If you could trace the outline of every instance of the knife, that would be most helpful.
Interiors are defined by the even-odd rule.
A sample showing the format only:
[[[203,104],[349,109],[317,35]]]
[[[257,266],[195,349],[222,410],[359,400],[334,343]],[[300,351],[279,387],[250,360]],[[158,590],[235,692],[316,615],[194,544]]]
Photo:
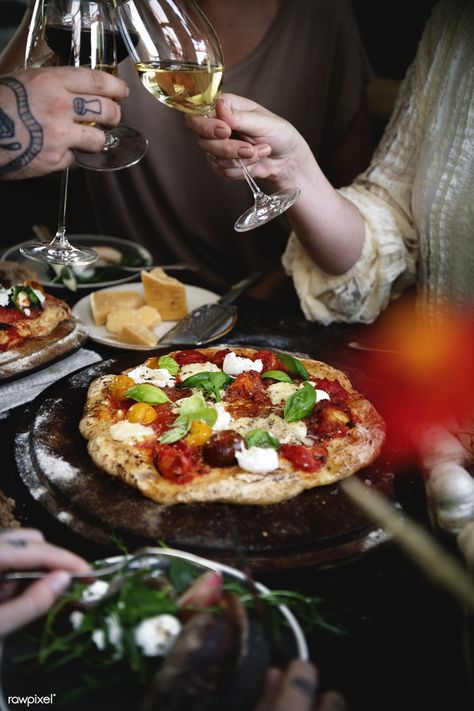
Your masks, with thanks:
[[[242,293],[258,280],[260,273],[256,272],[245,278],[234,285],[216,302],[205,304],[192,310],[189,314],[163,335],[159,341],[159,345],[193,345],[200,346],[231,318],[235,315],[237,310],[233,303],[238,297]]]

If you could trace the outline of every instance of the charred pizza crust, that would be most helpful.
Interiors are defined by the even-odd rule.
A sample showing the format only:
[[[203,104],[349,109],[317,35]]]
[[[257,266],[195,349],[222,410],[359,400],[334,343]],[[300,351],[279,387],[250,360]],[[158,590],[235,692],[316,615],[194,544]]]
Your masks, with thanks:
[[[205,475],[195,477],[188,483],[177,483],[161,476],[154,463],[153,444],[157,438],[153,433],[137,444],[118,441],[110,435],[110,426],[124,418],[124,412],[110,406],[109,387],[114,379],[114,375],[101,376],[90,384],[79,431],[88,441],[88,451],[95,464],[102,470],[136,488],[145,496],[159,503],[225,502],[239,504],[264,505],[277,503],[293,497],[307,489],[330,484],[347,477],[373,462],[379,454],[385,437],[385,426],[383,420],[371,403],[353,388],[345,374],[322,362],[306,358],[299,358],[309,373],[317,378],[338,382],[346,390],[351,414],[351,426],[344,435],[330,438],[325,443],[328,457],[318,471],[307,471],[298,468],[287,459],[280,456],[278,468],[265,474],[246,471],[236,465],[221,467],[212,466]],[[232,351],[243,357],[254,357],[257,351],[249,348],[233,347]],[[221,348],[200,348],[200,352],[212,358]],[[170,352],[171,358],[177,352]]]

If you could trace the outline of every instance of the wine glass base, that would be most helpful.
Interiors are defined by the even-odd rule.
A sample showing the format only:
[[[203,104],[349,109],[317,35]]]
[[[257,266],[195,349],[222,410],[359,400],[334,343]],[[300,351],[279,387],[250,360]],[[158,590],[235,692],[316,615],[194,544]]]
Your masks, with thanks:
[[[83,168],[99,171],[115,171],[130,167],[138,163],[146,152],[148,145],[148,140],[137,130],[127,126],[120,125],[108,131],[107,135],[115,139],[113,144],[109,147],[104,147],[99,153],[88,153],[76,150],[74,152],[76,163]]]
[[[300,194],[299,188],[291,188],[286,190],[280,191],[268,196],[264,199],[242,214],[236,221],[234,225],[234,229],[239,232],[249,231],[265,224],[285,212],[296,200]]]
[[[19,249],[24,256],[35,261],[51,264],[77,266],[90,264],[98,260],[99,256],[94,250],[84,247],[77,249],[71,245],[63,246],[54,242],[48,243],[31,241],[24,243]]]

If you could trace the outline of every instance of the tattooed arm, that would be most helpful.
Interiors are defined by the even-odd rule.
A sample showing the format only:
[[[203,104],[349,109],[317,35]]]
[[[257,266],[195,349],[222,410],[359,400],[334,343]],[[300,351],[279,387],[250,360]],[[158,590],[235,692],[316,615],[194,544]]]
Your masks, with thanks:
[[[118,102],[128,95],[127,85],[121,80],[107,73],[84,68],[57,67],[38,69],[27,69],[8,75],[0,76],[0,179],[19,179],[35,177],[65,168],[73,162],[72,148],[92,152],[100,151],[105,141],[104,133],[100,129],[82,124],[77,121],[97,121],[107,127],[118,125],[120,118],[120,108]]]

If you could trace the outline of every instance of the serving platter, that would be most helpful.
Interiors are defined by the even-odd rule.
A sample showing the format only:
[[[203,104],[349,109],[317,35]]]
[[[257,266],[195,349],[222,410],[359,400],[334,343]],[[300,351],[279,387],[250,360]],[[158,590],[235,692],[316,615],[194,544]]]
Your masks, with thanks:
[[[390,540],[386,533],[372,524],[343,493],[337,484],[312,489],[284,502],[261,507],[221,504],[159,505],[147,499],[132,488],[100,471],[91,460],[78,427],[90,382],[100,375],[119,372],[142,362],[144,356],[134,353],[92,365],[57,382],[42,393],[26,410],[19,426],[15,441],[15,456],[20,475],[34,499],[61,522],[89,540],[108,547],[115,535],[130,549],[143,545],[154,545],[158,541],[230,564],[238,563],[242,552],[256,569],[267,570],[297,567],[301,565],[329,565],[365,554]],[[383,453],[375,463],[357,474],[363,480],[397,502],[395,468],[388,453]],[[156,349],[157,356],[169,349]]]
[[[96,326],[92,316],[90,295],[86,295],[73,306],[73,314],[86,325],[91,339],[100,344],[125,350],[146,351],[154,350],[156,346],[137,345],[125,343],[119,340],[103,326]],[[192,285],[184,284],[188,308],[189,311],[209,303],[214,303],[219,299],[219,295],[213,291]],[[235,325],[237,318],[236,314],[231,316],[205,341],[208,343],[224,337]],[[109,292],[134,291],[144,298],[143,284],[139,283],[132,283],[125,286],[117,286],[103,290]],[[177,323],[176,321],[164,321],[152,330],[159,339]]]
[[[80,320],[73,318],[61,322],[51,333],[45,336],[27,339],[18,346],[8,351],[0,352],[0,384],[28,375],[53,363],[74,352],[84,343],[88,336],[88,330]]]
[[[153,258],[150,252],[140,244],[112,236],[85,234],[75,234],[68,236],[72,244],[88,247],[110,247],[119,251],[122,255],[124,263],[129,266],[150,266],[153,262]],[[128,273],[120,269],[120,266],[109,266],[105,269],[93,266],[89,268],[76,269],[77,290],[81,291],[109,287],[136,279],[136,273]],[[21,244],[17,244],[6,249],[2,255],[2,259],[9,260],[23,264],[34,270],[38,275],[40,283],[49,291],[59,290],[63,292],[67,291],[67,287],[54,279],[55,275],[50,266],[24,257],[20,251]]]
[[[40,635],[46,623],[44,619],[29,626],[26,631],[20,630],[0,642],[0,667],[1,673],[0,696],[0,711],[11,711],[16,703],[7,700],[25,696],[50,698],[69,711],[79,711],[86,706],[91,711],[113,708],[117,711],[124,711],[139,704],[140,698],[130,698],[131,683],[124,679],[120,681],[118,688],[82,693],[77,699],[65,700],[75,685],[83,688],[82,675],[85,671],[91,680],[94,669],[78,659],[46,674],[40,668],[31,670],[31,661],[25,665],[16,661],[24,655],[38,653]],[[230,711],[244,711],[253,706],[260,696],[267,666],[272,662],[270,644],[256,618],[249,618],[247,649],[238,667],[219,690],[219,697],[211,703],[209,711],[217,711],[224,707]],[[180,550],[164,548],[149,548],[146,552],[145,565],[152,563],[154,571],[158,568],[166,572],[171,562],[184,562],[191,565],[198,574],[211,570],[222,575],[224,581],[236,581],[245,584],[246,575],[236,568]],[[296,617],[286,605],[280,605],[274,609],[286,626],[282,629],[286,655],[290,658],[308,659],[308,648],[304,633]],[[253,583],[257,594],[264,595],[271,592],[269,588],[256,581]],[[96,562],[105,565],[125,559],[123,555]],[[133,693],[137,693],[142,689],[134,680]]]

